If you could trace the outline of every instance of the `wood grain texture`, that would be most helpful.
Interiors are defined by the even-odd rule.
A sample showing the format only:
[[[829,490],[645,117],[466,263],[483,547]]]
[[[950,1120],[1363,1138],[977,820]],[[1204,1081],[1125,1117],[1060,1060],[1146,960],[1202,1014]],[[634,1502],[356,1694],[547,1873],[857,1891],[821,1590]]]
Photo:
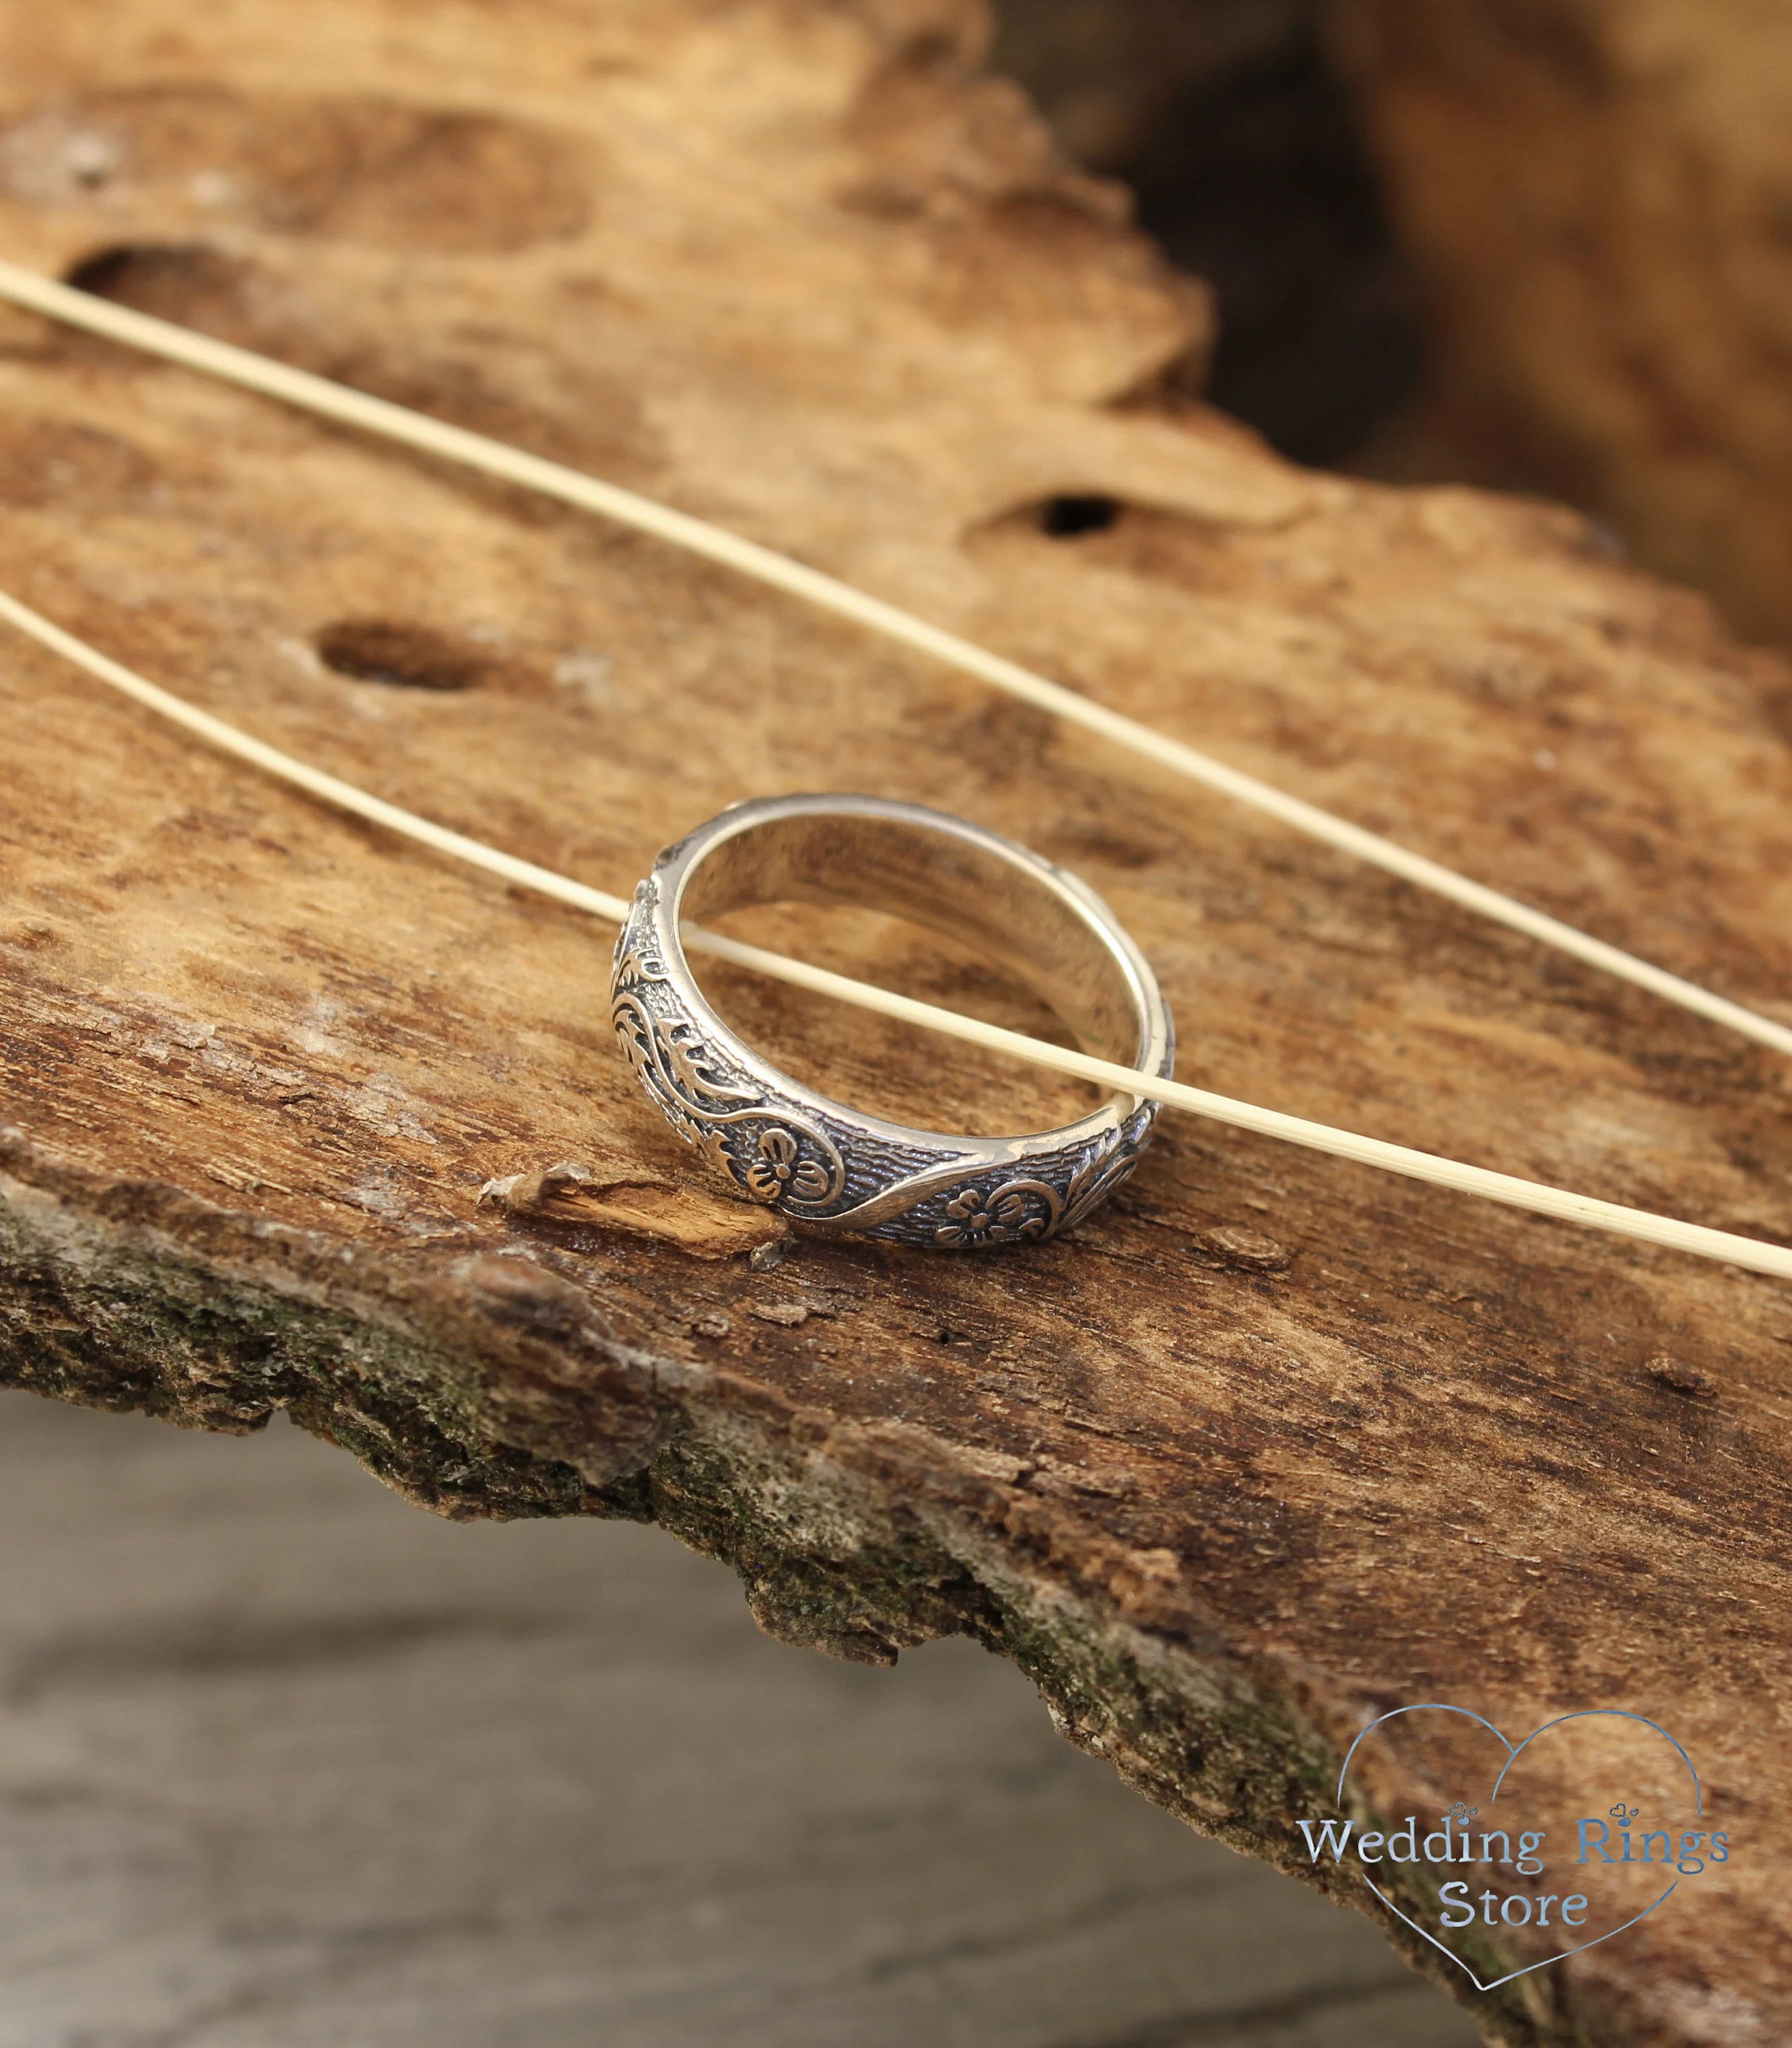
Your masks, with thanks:
[[[1589,1705],[1654,1715],[1700,1758],[1714,1805],[1749,1845],[1685,1913],[1482,2000],[1482,2023],[1511,2042],[1775,2042],[1792,2010],[1779,1884],[1791,1300],[1772,1283],[1525,1220],[1181,1123],[1122,1197],[1062,1245],[984,1260],[778,1239],[742,1252],[739,1208],[702,1186],[608,1038],[605,933],[351,826],[211,760],[23,646],[5,650],[1,952],[6,1378],[66,1397],[246,1429],[281,1407],[442,1512],[647,1516],[735,1565],[770,1631],[859,1659],[966,1631],[1017,1660],[1076,1740],[1197,1826],[1288,1868],[1354,1728],[1381,1707],[1442,1697],[1519,1728]],[[9,21],[0,233],[14,257],[615,476],[814,560],[1740,999],[1792,1017],[1792,752],[1774,720],[1784,672],[1727,642],[1701,603],[1616,564],[1573,515],[1454,491],[1404,493],[1294,471],[1173,393],[1207,335],[1203,299],[1126,229],[1116,195],[1064,171],[1014,90],[974,75],[978,19],[954,6],[378,6],[126,0]],[[1318,1118],[1782,1242],[1792,1233],[1788,1074],[1767,1055],[1436,906],[913,662],[638,541],[17,317],[0,334],[0,487],[11,587],[119,657],[342,775],[603,886],[626,890],[663,842],[739,797],[862,786],[961,810],[1065,862],[1104,891],[1152,957],[1179,1014],[1185,1077]],[[986,1128],[1047,1111],[1055,1089],[760,988],[726,984],[735,1016],[780,1058],[867,1104]],[[789,923],[781,936],[922,992],[1015,1012],[979,964],[887,930]],[[1069,494],[1115,501],[1107,527],[1054,538],[1039,507]],[[1429,1794],[1422,1771],[1388,1763],[1370,1789],[1387,1812]],[[481,1188],[579,1165],[506,1210]]]

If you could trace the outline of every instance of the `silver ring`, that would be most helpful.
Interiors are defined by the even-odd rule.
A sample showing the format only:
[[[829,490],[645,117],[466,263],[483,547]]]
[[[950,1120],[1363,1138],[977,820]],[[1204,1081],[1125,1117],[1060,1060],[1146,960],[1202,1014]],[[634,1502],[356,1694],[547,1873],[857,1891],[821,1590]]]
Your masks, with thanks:
[[[954,1136],[881,1121],[807,1088],[760,1057],[725,1024],[699,991],[681,942],[681,924],[756,904],[793,901],[859,906],[890,913],[976,945],[1041,996],[1092,1053],[1167,1079],[1174,1063],[1173,1021],[1148,964],[1104,904],[1079,879],[1015,844],[948,813],[863,795],[805,795],[736,804],[662,853],[636,894],[614,956],[611,1019],[630,1064],[669,1121],[743,1194],[809,1228],[956,1250],[1045,1240],[1080,1220],[1127,1177],[1152,1135],[1158,1105],[1126,1096],[1061,1128],[1003,1138]]]

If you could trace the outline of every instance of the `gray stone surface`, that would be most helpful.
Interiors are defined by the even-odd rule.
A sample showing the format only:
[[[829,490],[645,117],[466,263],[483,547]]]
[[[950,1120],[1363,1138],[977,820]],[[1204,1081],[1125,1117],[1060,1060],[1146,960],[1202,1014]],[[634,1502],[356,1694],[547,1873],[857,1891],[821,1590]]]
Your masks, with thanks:
[[[1469,2048],[1473,2028],[1356,1918],[1182,1829],[1057,1738],[1024,1680],[964,1643],[929,1646],[890,1673],[832,1663],[760,1638],[729,1575],[647,1528],[583,1523],[450,1526],[406,1507],[349,1462],[283,1425],[250,1441],[207,1437],[2,1394],[0,1398],[0,2048],[1181,2048],[1237,2042],[1258,2048]]]

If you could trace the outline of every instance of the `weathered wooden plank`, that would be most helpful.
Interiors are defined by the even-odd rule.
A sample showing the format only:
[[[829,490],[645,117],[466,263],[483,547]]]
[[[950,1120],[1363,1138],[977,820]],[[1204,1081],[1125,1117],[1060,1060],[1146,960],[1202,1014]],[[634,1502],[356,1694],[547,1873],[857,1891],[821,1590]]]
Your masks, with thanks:
[[[446,1512],[643,1515],[734,1563],[774,1632],[865,1659],[964,1631],[1017,1658],[1079,1740],[1200,1827],[1282,1864],[1363,1715],[1442,1696],[1521,1726],[1586,1705],[1652,1712],[1701,1755],[1751,1845],[1684,1914],[1495,1994],[1480,2013],[1509,2039],[1697,2040],[1719,1984],[1731,2041],[1780,2027],[1777,1675],[1785,1653],[1785,1291],[1181,1125],[1124,1197],[1069,1242],[1013,1259],[952,1261],[844,1244],[743,1256],[738,1208],[702,1189],[607,1041],[602,935],[255,784],[20,648],[4,659],[5,1374],[18,1385],[231,1428],[281,1408]],[[8,24],[3,238],[11,254],[722,516],[1748,1002],[1791,1015],[1792,758],[1768,716],[1782,672],[1725,642],[1699,603],[1623,569],[1570,514],[1452,491],[1401,494],[1290,471],[1224,423],[1152,393],[1204,335],[1201,304],[1049,151],[1013,92],[969,75],[975,22],[942,9],[322,6],[299,15],[131,0]],[[1169,785],[914,664],[646,545],[15,318],[0,359],[0,472],[13,587],[122,657],[353,780],[614,888],[688,823],[751,793],[867,785],[973,814],[1084,872],[1141,938],[1179,1008],[1187,1076],[1321,1118],[1763,1235],[1788,1235],[1786,1076],[1771,1060]],[[940,1122],[1034,1115],[1050,1089],[747,987],[729,999],[766,1046],[847,1094]],[[899,937],[793,929],[867,972],[964,1002],[1001,992]],[[575,1160],[596,1183],[576,1218],[478,1208],[486,1182]],[[1054,537],[1038,508],[1066,494],[1112,499],[1107,526]],[[1428,1790],[1391,1764],[1369,1788],[1391,1812]]]

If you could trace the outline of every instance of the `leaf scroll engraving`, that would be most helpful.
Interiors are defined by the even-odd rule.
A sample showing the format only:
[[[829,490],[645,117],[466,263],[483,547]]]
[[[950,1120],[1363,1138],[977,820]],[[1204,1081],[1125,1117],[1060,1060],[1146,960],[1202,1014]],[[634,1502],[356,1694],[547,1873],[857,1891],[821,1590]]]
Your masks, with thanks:
[[[647,991],[669,982],[663,965],[650,952],[625,941],[619,952],[613,977],[611,1020],[624,1056],[675,1131],[751,1200],[799,1214],[823,1208],[837,1199],[845,1185],[845,1164],[839,1150],[824,1128],[758,1089],[741,1085],[706,1047],[696,1026],[687,1020],[661,1014],[650,1002]]]
[[[832,1129],[816,1111],[759,1080],[725,1040],[719,1049],[685,1012],[678,986],[637,922],[619,943],[612,986],[612,1022],[626,1057],[671,1125],[747,1199],[816,1224],[947,1249],[967,1250],[1044,1242],[1080,1221],[1129,1175],[1150,1136],[1153,1115],[1141,1110],[1092,1140],[1066,1131],[1061,1150],[1040,1145],[1003,1166],[972,1152],[957,1154],[954,1141],[913,1133],[917,1143],[937,1149],[895,1154],[870,1141],[851,1166],[855,1199],[846,1200],[849,1167]]]

